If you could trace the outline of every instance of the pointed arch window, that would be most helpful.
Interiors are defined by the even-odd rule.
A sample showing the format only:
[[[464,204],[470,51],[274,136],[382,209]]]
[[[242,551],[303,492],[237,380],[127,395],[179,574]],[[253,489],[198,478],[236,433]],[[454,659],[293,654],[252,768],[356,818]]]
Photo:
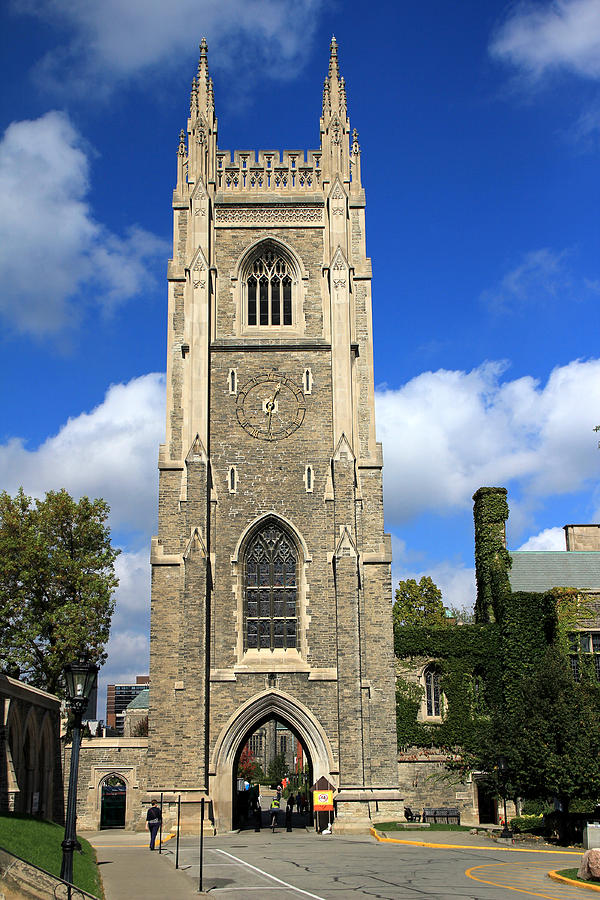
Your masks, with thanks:
[[[440,675],[439,671],[435,666],[431,666],[426,669],[424,674],[425,686],[425,691],[426,713],[427,717],[441,717],[441,704]]]
[[[251,326],[271,326],[292,325],[292,273],[286,259],[272,247],[267,247],[253,262],[247,280],[247,323]]]
[[[297,648],[297,553],[291,538],[274,523],[269,523],[254,536],[248,545],[245,556],[244,629],[244,649],[260,649]]]

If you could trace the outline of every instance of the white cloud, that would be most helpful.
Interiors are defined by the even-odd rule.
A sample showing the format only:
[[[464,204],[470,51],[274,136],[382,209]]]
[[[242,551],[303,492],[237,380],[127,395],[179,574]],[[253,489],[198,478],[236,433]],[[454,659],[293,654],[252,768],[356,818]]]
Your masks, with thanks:
[[[8,127],[0,143],[0,278],[3,288],[0,297],[0,313],[14,329],[42,336],[75,326],[85,304],[98,304],[105,309],[138,293],[152,282],[148,272],[148,263],[158,255],[166,256],[166,244],[141,228],[131,227],[124,237],[117,236],[97,222],[86,199],[89,188],[89,161],[82,138],[64,113],[52,111],[37,119],[14,122]]]
[[[565,536],[564,528],[558,527],[551,527],[543,530],[537,534],[532,536],[517,549],[520,551],[566,551]]]
[[[600,408],[600,359],[585,362],[575,361],[554,370],[544,386],[530,376],[503,382],[504,366],[489,362],[470,372],[442,370],[420,374],[398,390],[379,390],[376,395],[378,430],[385,452],[385,494],[386,516],[391,526],[426,512],[442,513],[469,508],[474,490],[485,485],[517,486],[525,504],[532,504],[544,497],[581,490],[598,476],[598,452],[592,431],[594,411]]]
[[[560,302],[564,308],[565,303],[589,300],[597,303],[600,292],[600,284],[592,279],[578,277],[570,269],[567,263],[570,252],[566,250],[556,252],[545,247],[537,250],[526,253],[518,264],[505,274],[497,285],[482,292],[481,299],[496,312],[516,312],[530,309],[535,306],[547,309],[551,303]]]
[[[148,674],[149,658],[150,596],[150,572],[149,545],[142,550],[135,552],[123,552],[117,559],[115,568],[120,582],[116,594],[116,606],[107,650],[108,658],[100,673],[99,684],[98,718],[105,719],[106,685],[110,683],[135,683],[136,675]]]
[[[49,438],[35,450],[28,450],[21,439],[15,437],[0,447],[0,483],[13,494],[21,484],[29,495],[42,496],[48,490],[64,487],[76,496],[104,497],[111,506],[111,526],[124,531],[140,531],[149,536],[154,528],[157,511],[157,463],[158,445],[164,438],[164,375],[150,374],[109,388],[103,402],[90,412],[69,419],[56,435]]]
[[[423,576],[430,576],[442,593],[444,606],[468,610],[473,610],[476,597],[475,570],[447,560],[442,560],[425,569],[416,571],[412,569],[403,568],[394,572],[393,586],[395,590],[399,580],[415,579],[418,583]]]
[[[17,10],[40,18],[68,31],[69,37],[66,45],[52,51],[42,61],[39,74],[47,84],[49,80],[54,87],[65,86],[83,93],[93,83],[94,95],[153,68],[172,69],[181,66],[182,56],[186,63],[203,35],[209,40],[212,60],[218,65],[244,71],[244,78],[252,80],[254,71],[261,68],[280,78],[291,77],[305,61],[325,0],[172,0],[167,4],[160,0],[105,0],[99,3],[83,3],[78,0],[13,0]]]
[[[546,3],[521,3],[511,8],[508,17],[495,33],[490,45],[490,53],[497,58],[510,64],[535,81],[551,71],[561,70],[570,72],[582,77],[596,80],[600,78],[600,3],[596,0],[554,0]]]
[[[512,269],[503,276],[499,284],[482,292],[481,299],[496,311],[504,312],[517,310],[537,304],[552,302],[559,298],[563,302],[573,294],[572,279],[564,264],[566,251],[557,253],[545,248],[526,253],[522,260]]]

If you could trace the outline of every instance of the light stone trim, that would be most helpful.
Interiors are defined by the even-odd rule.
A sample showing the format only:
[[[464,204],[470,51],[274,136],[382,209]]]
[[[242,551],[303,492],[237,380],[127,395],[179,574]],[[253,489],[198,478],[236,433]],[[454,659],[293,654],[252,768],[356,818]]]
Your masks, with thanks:
[[[305,207],[292,207],[288,206],[276,207],[257,206],[237,207],[217,207],[215,209],[215,227],[224,226],[248,227],[264,226],[293,227],[309,225],[318,226],[323,226],[324,220],[324,211],[322,207],[315,206]]]

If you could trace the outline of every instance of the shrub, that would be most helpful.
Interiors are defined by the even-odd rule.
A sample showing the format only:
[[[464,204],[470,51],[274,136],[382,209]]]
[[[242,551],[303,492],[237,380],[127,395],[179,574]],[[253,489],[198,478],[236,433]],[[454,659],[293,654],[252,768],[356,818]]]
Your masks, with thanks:
[[[510,820],[510,827],[513,832],[518,833],[528,833],[543,834],[544,830],[544,819],[543,815],[530,814],[526,814],[514,818]]]

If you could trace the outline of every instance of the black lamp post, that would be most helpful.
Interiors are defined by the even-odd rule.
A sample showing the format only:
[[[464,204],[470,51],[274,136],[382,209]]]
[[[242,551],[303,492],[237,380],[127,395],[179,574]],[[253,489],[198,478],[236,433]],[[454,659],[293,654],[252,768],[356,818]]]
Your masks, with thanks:
[[[506,756],[500,755],[498,758],[498,768],[501,778],[504,813],[504,826],[500,836],[503,838],[512,838],[513,835],[508,826],[507,818],[506,797],[506,784],[508,769],[508,764]]]
[[[68,900],[71,898],[71,886],[73,882],[73,851],[81,848],[76,837],[76,815],[78,768],[81,738],[82,718],[87,706],[90,694],[93,688],[98,671],[98,665],[86,662],[76,662],[66,666],[64,672],[67,696],[66,702],[73,715],[72,744],[64,840],[61,845],[63,854],[60,877],[68,883],[67,892]]]

